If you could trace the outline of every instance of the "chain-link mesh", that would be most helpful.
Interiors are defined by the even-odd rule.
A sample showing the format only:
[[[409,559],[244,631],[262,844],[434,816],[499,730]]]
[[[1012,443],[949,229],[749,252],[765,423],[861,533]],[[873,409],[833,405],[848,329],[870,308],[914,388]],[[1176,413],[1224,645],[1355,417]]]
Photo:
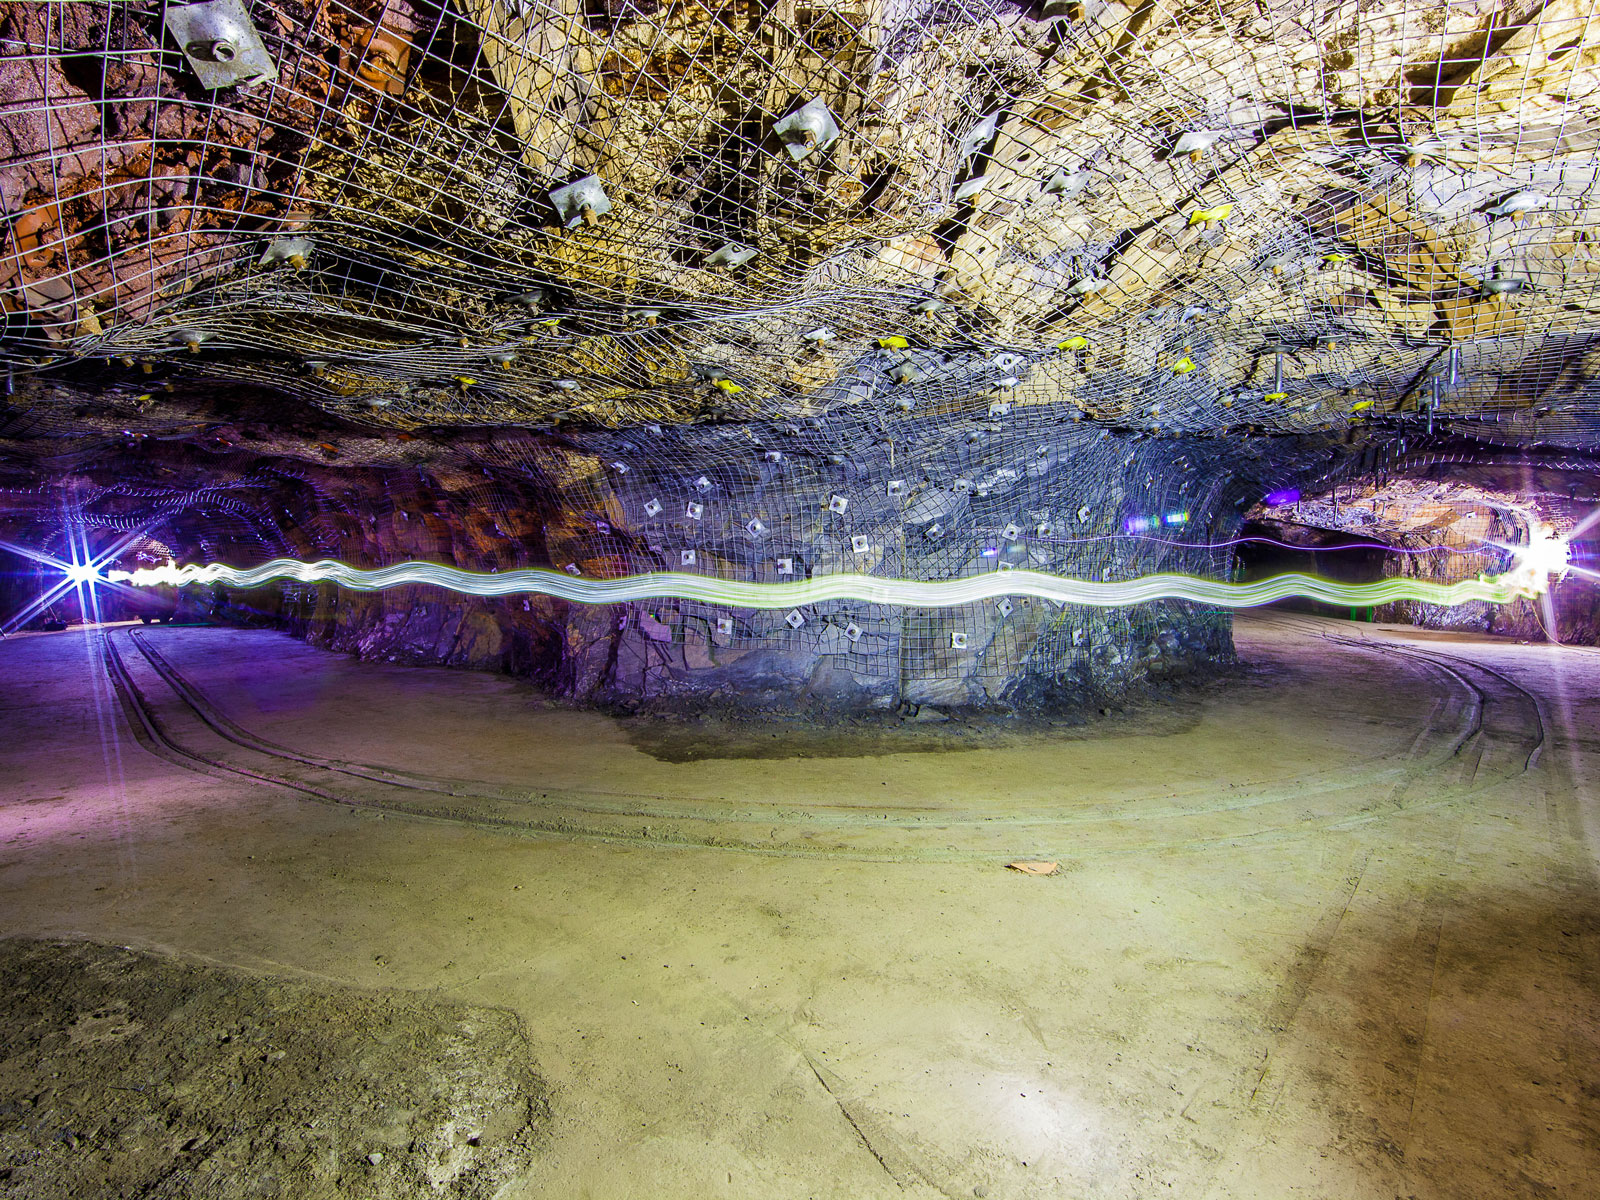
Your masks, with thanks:
[[[274,68],[252,86],[202,87],[205,47],[181,46],[163,26],[181,6],[157,3],[10,3],[0,16],[6,356],[14,372],[73,358],[137,363],[181,356],[186,371],[272,386],[327,407],[398,424],[639,421],[806,415],[902,399],[933,404],[975,384],[1017,378],[1020,403],[1070,404],[1096,419],[1155,430],[1328,429],[1396,413],[1571,424],[1593,437],[1593,202],[1600,107],[1591,0],[1543,4],[1153,5],[965,0],[704,5],[607,0],[263,0],[243,6]]]
[[[978,0],[661,4],[631,0],[258,0],[227,54],[180,24],[211,4],[0,4],[0,188],[9,221],[0,274],[7,384],[18,391],[0,433],[32,442],[36,467],[95,477],[74,519],[173,526],[207,554],[330,553],[365,562],[410,556],[490,568],[535,562],[606,576],[671,568],[754,580],[846,571],[929,579],[1028,565],[1086,579],[1174,570],[1223,575],[1242,510],[1274,486],[1396,469],[1431,445],[1600,445],[1591,249],[1600,118],[1590,0],[1534,5],[1111,4]],[[643,673],[704,670],[763,649],[919,694],[942,686],[1115,673],[1089,657],[1159,652],[1162,632],[1205,630],[1205,614],[1086,614],[1018,602],[923,614],[838,604],[801,612],[732,613],[671,601],[627,616]],[[207,392],[310,402],[342,429],[329,444],[256,446],[226,422],[173,418],[173,398]],[[166,436],[213,452],[197,491],[162,477],[148,446]],[[399,437],[451,428],[480,427],[483,436],[422,460]],[[325,453],[384,482],[355,494],[300,459]],[[271,60],[254,83],[205,86],[249,57],[249,35]]]

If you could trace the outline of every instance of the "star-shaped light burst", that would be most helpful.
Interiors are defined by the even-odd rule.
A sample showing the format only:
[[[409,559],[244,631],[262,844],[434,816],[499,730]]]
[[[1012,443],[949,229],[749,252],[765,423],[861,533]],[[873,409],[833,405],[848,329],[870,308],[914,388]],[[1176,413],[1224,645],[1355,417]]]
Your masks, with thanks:
[[[122,537],[109,548],[97,554],[91,548],[86,532],[80,523],[69,522],[66,527],[67,558],[63,559],[43,551],[0,540],[0,548],[59,572],[60,578],[44,589],[34,600],[0,623],[0,635],[16,630],[72,590],[76,589],[80,612],[86,621],[101,622],[99,588],[112,587],[129,595],[138,595],[134,590],[108,579],[104,573],[106,566],[119,558],[144,537],[143,530]]]
[[[1501,578],[1516,587],[1524,597],[1535,602],[1547,635],[1552,642],[1559,643],[1558,620],[1551,591],[1554,584],[1572,572],[1593,577],[1593,573],[1571,565],[1571,542],[1594,520],[1594,515],[1566,534],[1559,533],[1554,525],[1525,512],[1529,540],[1521,544],[1491,543],[1513,554],[1512,568]]]
[[[1505,578],[1528,587],[1534,595],[1545,593],[1552,582],[1563,578],[1569,570],[1571,553],[1570,537],[1559,535],[1551,525],[1543,522],[1531,522],[1529,529],[1529,540],[1526,544],[1503,546],[1514,554],[1514,566]]]

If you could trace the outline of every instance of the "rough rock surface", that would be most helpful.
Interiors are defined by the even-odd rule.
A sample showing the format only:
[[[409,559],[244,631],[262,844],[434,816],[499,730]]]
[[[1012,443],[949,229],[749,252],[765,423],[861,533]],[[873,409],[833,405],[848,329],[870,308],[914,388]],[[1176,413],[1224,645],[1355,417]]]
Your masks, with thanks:
[[[103,530],[146,526],[191,560],[334,556],[367,567],[413,557],[485,571],[540,564],[596,578],[667,569],[756,582],[850,572],[931,581],[1021,565],[1101,580],[1169,570],[1224,576],[1241,506],[1286,483],[1320,488],[1420,444],[1598,449],[1595,236],[1600,52],[1584,40],[1596,0],[1479,0],[1424,14],[1395,0],[1304,10],[1295,4],[851,0],[838,4],[260,0],[249,9],[276,71],[272,86],[207,89],[160,28],[161,5],[0,5],[0,185],[11,215],[0,265],[7,395],[0,410],[0,487],[16,478],[16,509],[56,506]],[[257,605],[322,643],[372,657],[516,670],[582,700],[623,704],[714,696],[847,709],[1092,701],[1140,679],[1226,657],[1226,618],[1174,605],[1109,616],[1016,603],[935,614],[831,603],[800,612],[733,613],[677,602],[589,613],[538,600],[490,604],[416,592],[367,598],[301,589]],[[829,111],[808,142],[782,129],[811,100]],[[236,394],[255,396],[256,419],[223,412]]]
[[[0,5],[0,188],[13,215],[0,283],[18,338],[0,357],[25,370],[104,358],[112,380],[181,354],[187,375],[270,385],[346,415],[364,411],[399,428],[575,420],[611,428],[719,417],[793,417],[857,406],[856,385],[909,365],[908,390],[935,399],[951,391],[944,367],[982,365],[1003,347],[1035,399],[1148,430],[1335,430],[1436,408],[1441,417],[1592,436],[1596,271],[1592,253],[1600,51],[1584,42],[1594,0],[1487,0],[1424,13],[1400,1],[1333,4],[1310,19],[1294,4],[953,1],[936,4],[499,4],[484,0],[263,0],[251,10],[277,71],[272,87],[205,89],[163,38],[157,5]],[[779,126],[801,100],[825,103],[838,135],[796,157]],[[606,194],[583,220],[551,193],[591,175]],[[1446,347],[1463,352],[1442,395],[1431,388]],[[730,266],[717,256],[729,246],[755,255]]]
[[[1236,529],[1242,500],[1263,486],[1260,475],[1231,469],[1225,446],[1200,439],[1138,439],[1063,420],[1045,432],[1005,421],[987,402],[945,412],[909,413],[892,429],[869,417],[833,429],[789,422],[550,435],[511,430],[445,436],[283,423],[244,403],[192,396],[181,402],[186,424],[206,430],[196,444],[155,434],[169,419],[108,396],[73,421],[101,426],[94,437],[19,436],[12,444],[44,470],[60,469],[62,444],[73,447],[76,467],[51,488],[21,486],[0,494],[0,510],[19,544],[50,545],[68,519],[105,530],[158,529],[182,557],[248,564],[279,556],[377,566],[414,559],[486,572],[545,565],[597,578],[666,570],[770,581],[844,572],[933,581],[1021,567],[1110,582],[1164,570],[1225,575],[1229,551],[1210,546]],[[731,706],[877,712],[909,704],[950,708],[1101,704],[1149,681],[1205,669],[1230,658],[1227,615],[1173,602],[1122,611],[1062,608],[1024,599],[923,611],[837,600],[790,610],[740,611],[680,600],[586,609],[534,595],[485,601],[421,587],[366,594],[297,584],[228,598],[224,618],[278,621],[322,645],[376,659],[512,671],[576,701],[634,708],[714,697]],[[1324,462],[1320,445],[1283,446],[1276,464]],[[194,594],[186,611],[206,614],[219,597]]]
[[[93,943],[7,939],[0,945],[0,1191],[16,1200],[96,1200],[122,1197],[408,1196],[487,1200],[537,1152],[549,1105],[519,1024],[508,1012],[332,986],[252,977],[237,972]]]
[[[1540,534],[1571,537],[1570,567],[1546,595],[1496,606],[1479,600],[1449,607],[1409,599],[1370,608],[1364,615],[1374,620],[1504,635],[1526,640],[1596,644],[1600,628],[1600,591],[1593,585],[1592,501],[1577,499],[1580,481],[1569,475],[1542,472],[1528,463],[1484,462],[1456,466],[1455,478],[1439,478],[1438,463],[1418,463],[1415,475],[1353,483],[1330,492],[1252,508],[1249,517],[1288,542],[1313,551],[1349,538],[1369,547],[1370,578],[1410,578],[1445,584],[1504,573],[1517,565],[1516,549]],[[1358,568],[1345,582],[1365,582]],[[1326,573],[1327,558],[1317,559],[1317,570]]]

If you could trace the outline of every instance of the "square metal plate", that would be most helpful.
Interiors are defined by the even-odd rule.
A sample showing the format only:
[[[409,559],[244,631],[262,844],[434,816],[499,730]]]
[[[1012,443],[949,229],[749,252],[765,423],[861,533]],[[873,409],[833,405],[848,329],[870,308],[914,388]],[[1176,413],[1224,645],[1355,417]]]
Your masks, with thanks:
[[[585,222],[584,209],[588,208],[591,217],[596,218],[610,212],[613,206],[605,193],[600,179],[594,175],[589,175],[551,191],[549,195],[550,202],[557,212],[565,228],[571,229]]]
[[[814,98],[774,124],[775,132],[792,158],[798,162],[817,150],[824,149],[839,137],[839,128],[825,102]]]
[[[169,6],[166,10],[164,23],[204,87],[209,90],[254,83],[277,78],[278,70],[249,17],[241,0],[208,0],[202,3]]]

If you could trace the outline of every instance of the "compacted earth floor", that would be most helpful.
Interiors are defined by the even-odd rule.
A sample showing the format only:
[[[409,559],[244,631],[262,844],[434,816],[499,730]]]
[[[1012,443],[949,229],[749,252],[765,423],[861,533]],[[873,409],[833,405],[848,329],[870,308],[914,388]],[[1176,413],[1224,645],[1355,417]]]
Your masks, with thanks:
[[[1600,1174],[1600,652],[1263,614],[1238,621],[1241,676],[1169,705],[1072,728],[928,727],[903,740],[854,733],[679,730],[563,710],[505,678],[353,662],[270,632],[198,627],[108,627],[0,641],[0,1186],[10,1196],[701,1197],[1382,1198],[1588,1196]],[[1007,869],[1017,862],[1056,864],[1052,875]]]

